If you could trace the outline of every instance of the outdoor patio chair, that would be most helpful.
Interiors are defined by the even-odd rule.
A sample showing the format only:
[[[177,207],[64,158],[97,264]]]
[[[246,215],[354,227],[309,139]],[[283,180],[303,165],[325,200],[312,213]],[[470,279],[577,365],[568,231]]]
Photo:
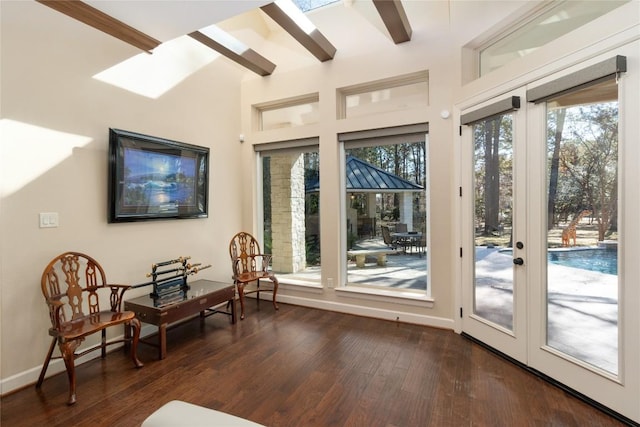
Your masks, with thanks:
[[[384,243],[390,248],[395,250],[397,247],[397,245],[392,238],[389,227],[387,226],[382,225],[381,228]]]
[[[244,319],[245,315],[244,306],[244,295],[252,293],[257,293],[257,302],[259,305],[260,297],[260,280],[265,279],[270,280],[273,284],[273,306],[277,310],[276,296],[278,287],[278,281],[275,275],[268,269],[271,261],[271,255],[267,254],[262,254],[258,242],[251,234],[243,232],[238,232],[231,240],[229,246],[229,251],[232,263],[233,279],[236,285],[240,302],[241,310],[240,320]],[[245,288],[246,285],[256,282],[256,289],[252,290]]]
[[[44,270],[41,280],[41,288],[48,307],[51,324],[49,335],[53,337],[35,388],[41,388],[51,359],[64,359],[69,382],[69,393],[67,404],[72,406],[76,401],[76,388],[75,359],[100,348],[102,357],[106,357],[106,349],[108,345],[125,342],[130,348],[131,359],[137,368],[144,366],[137,357],[137,347],[141,326],[133,311],[121,311],[122,296],[130,286],[107,283],[104,269],[90,256],[76,252],[66,252],[53,259]],[[106,328],[119,325],[125,325],[125,339],[106,340]],[[88,336],[101,332],[101,343],[76,353],[77,348]],[[109,310],[101,310],[99,303],[101,293],[105,298],[109,289]],[[62,356],[51,357],[57,342]]]

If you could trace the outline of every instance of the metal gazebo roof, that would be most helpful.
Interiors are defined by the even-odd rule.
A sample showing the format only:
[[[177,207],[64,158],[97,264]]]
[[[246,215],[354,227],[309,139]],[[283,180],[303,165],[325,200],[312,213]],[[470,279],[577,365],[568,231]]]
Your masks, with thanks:
[[[418,191],[424,189],[420,185],[413,183],[381,169],[367,162],[352,156],[348,156],[346,164],[347,173],[346,182],[347,192],[355,192],[359,191],[366,192],[381,192]],[[319,180],[316,175],[315,177],[306,179],[305,187],[306,193],[319,191]]]

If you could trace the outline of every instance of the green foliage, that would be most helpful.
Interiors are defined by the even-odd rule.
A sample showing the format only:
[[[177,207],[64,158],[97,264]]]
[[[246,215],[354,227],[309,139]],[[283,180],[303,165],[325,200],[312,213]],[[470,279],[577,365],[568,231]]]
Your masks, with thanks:
[[[263,252],[267,254],[273,254],[272,249],[272,235],[271,228],[269,225],[268,229],[265,225],[264,234],[264,243]]]
[[[548,119],[549,126],[548,151],[553,152],[555,141],[552,136],[559,132],[563,135],[560,141],[557,185],[554,203],[554,217],[550,220],[554,223],[571,220],[580,211],[585,208],[591,209],[598,225],[598,240],[603,240],[608,232],[615,231],[617,210],[618,160],[618,102],[608,102],[585,105],[571,106],[564,109],[566,114],[564,129],[558,129],[554,114],[549,114]]]
[[[263,182],[263,190],[262,194],[263,200],[263,218],[266,224],[268,221],[270,224],[272,218],[271,213],[271,156],[263,156],[262,159],[262,168],[263,174],[262,178]],[[265,233],[266,235],[266,228]]]
[[[358,235],[352,232],[348,232],[347,239],[347,250],[353,249],[358,239]]]
[[[317,235],[311,236],[306,236],[306,262],[307,266],[313,266],[320,265],[320,241]]]
[[[475,194],[475,212],[476,222],[480,227],[482,235],[491,236],[504,229],[505,224],[512,224],[513,176],[513,167],[512,114],[507,114],[490,118],[473,125],[474,142]]]

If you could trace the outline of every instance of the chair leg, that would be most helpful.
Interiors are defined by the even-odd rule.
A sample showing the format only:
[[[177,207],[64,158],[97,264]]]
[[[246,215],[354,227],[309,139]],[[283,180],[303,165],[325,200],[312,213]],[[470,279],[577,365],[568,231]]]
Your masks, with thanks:
[[[256,283],[257,292],[256,293],[256,300],[257,308],[259,311],[260,303],[260,280],[258,279]]]
[[[244,305],[244,284],[242,283],[238,283],[237,285],[240,303],[241,309],[240,319],[244,321],[245,316]]]
[[[36,388],[40,388],[44,380],[45,376],[47,370],[54,350],[56,343],[57,339],[54,337],[52,340],[49,350],[46,357],[38,380],[36,384]]]
[[[273,305],[275,310],[278,310],[279,308],[276,301],[276,297],[279,283],[277,279],[274,275],[271,279],[273,283]]]
[[[69,383],[69,395],[67,403],[68,405],[72,405],[76,403],[76,386],[75,363],[75,351],[78,346],[80,342],[76,340],[72,341],[67,341],[60,344],[60,348],[67,372]]]
[[[133,335],[131,343],[131,357],[134,364],[137,368],[141,368],[145,365],[138,359],[137,354],[137,349],[141,328],[141,322],[136,318],[131,320],[129,327],[133,330]]]

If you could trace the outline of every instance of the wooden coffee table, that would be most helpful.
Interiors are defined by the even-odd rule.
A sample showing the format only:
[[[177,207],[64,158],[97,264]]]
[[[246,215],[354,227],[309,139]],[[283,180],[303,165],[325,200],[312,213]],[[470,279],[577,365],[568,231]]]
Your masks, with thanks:
[[[147,295],[124,301],[124,310],[136,312],[136,317],[142,322],[158,326],[158,343],[140,339],[140,342],[159,347],[159,358],[163,360],[166,356],[166,333],[168,325],[177,322],[184,320],[199,313],[201,321],[210,314],[221,313],[229,315],[233,325],[236,321],[235,300],[235,289],[234,284],[204,280],[197,280],[189,283],[190,290],[184,292],[180,292],[161,299],[155,299]],[[224,311],[213,308],[225,303],[230,307],[230,311]],[[129,328],[125,328],[126,335]]]

